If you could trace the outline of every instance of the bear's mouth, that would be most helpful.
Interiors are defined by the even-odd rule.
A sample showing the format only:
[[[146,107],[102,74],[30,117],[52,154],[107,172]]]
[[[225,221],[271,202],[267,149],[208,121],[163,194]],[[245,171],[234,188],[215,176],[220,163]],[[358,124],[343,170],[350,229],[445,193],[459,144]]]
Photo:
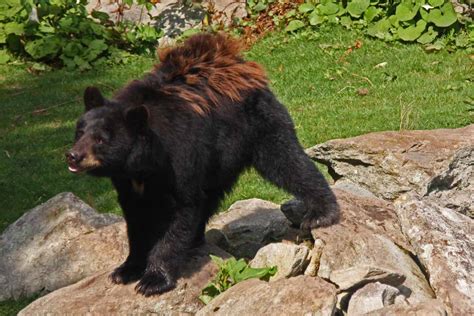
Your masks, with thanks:
[[[84,164],[82,163],[78,164],[73,162],[69,162],[68,165],[68,170],[72,173],[76,174],[84,172],[89,171],[98,167],[100,166],[97,164]]]
[[[68,170],[73,173],[79,173],[83,171],[85,171],[85,169],[78,165],[74,163],[68,163]]]

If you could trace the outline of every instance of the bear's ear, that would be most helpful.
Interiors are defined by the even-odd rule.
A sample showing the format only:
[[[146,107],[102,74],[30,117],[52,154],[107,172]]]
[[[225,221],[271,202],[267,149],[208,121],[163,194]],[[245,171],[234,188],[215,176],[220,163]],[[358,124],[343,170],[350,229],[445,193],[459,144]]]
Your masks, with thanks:
[[[131,107],[125,111],[125,118],[128,125],[130,127],[134,130],[138,132],[141,132],[145,130],[148,126],[148,119],[150,114],[148,109],[144,105],[140,105],[140,106]]]
[[[84,96],[84,100],[85,108],[86,112],[94,108],[96,108],[104,105],[105,101],[105,100],[98,88],[94,87],[88,87],[85,89]]]

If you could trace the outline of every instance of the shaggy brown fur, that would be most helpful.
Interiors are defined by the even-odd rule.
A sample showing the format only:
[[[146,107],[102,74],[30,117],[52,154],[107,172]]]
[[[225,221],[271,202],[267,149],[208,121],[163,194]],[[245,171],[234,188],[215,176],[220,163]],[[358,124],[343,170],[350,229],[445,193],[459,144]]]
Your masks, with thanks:
[[[254,62],[244,61],[240,54],[240,46],[238,42],[223,34],[212,35],[208,34],[202,34],[191,37],[180,46],[163,50],[159,53],[160,63],[155,68],[154,74],[160,76],[160,91],[165,94],[179,97],[187,102],[194,111],[200,114],[206,113],[214,106],[218,106],[220,98],[225,97],[233,101],[242,101],[246,91],[265,88],[268,82],[265,72],[261,66]]]

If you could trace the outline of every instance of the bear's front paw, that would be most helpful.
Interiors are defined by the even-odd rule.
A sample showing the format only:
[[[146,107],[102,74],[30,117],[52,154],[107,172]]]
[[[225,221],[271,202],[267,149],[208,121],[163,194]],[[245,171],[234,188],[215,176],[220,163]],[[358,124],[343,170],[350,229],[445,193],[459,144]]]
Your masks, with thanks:
[[[321,227],[326,227],[338,223],[340,217],[339,206],[335,203],[325,208],[324,213],[312,212],[308,212],[304,217],[300,226],[303,231],[309,231],[316,228]]]
[[[161,269],[154,269],[152,270],[147,270],[135,288],[137,292],[147,297],[150,296],[163,293],[168,291],[174,288],[176,284],[173,278],[167,273]]]
[[[128,263],[129,262],[124,262],[121,266],[117,267],[109,276],[111,281],[116,284],[127,284],[138,280],[143,275],[144,271],[144,267],[140,265]]]

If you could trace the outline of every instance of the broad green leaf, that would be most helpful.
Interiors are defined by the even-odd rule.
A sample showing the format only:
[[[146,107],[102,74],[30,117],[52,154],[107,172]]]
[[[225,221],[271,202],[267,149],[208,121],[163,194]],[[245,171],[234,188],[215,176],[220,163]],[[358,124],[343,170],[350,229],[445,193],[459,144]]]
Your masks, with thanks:
[[[108,21],[109,19],[110,21],[110,16],[105,12],[94,10],[93,10],[91,14],[91,16],[99,20],[103,23]]]
[[[287,32],[292,32],[304,27],[306,25],[300,20],[292,20],[287,26],[285,30]]]
[[[389,22],[390,20],[391,25],[397,28],[400,26],[400,22],[397,17],[396,15],[393,15],[388,18]]]
[[[46,23],[41,23],[38,28],[39,31],[43,33],[53,33],[55,32],[55,28],[50,25]]]
[[[445,3],[440,9],[433,9],[429,11],[428,16],[429,21],[435,24],[436,26],[441,27],[447,27],[453,24],[457,21],[457,16],[452,4],[449,2]]]
[[[413,4],[409,1],[402,1],[396,8],[396,12],[395,14],[400,21],[407,21],[411,20],[415,17],[418,12],[420,8],[420,4]]]
[[[427,31],[418,38],[417,41],[418,42],[422,44],[427,44],[433,42],[433,40],[437,37],[438,33],[438,32],[434,31],[432,26],[430,26]]]
[[[9,22],[4,25],[4,31],[7,35],[9,34],[22,35],[24,32],[24,27],[23,25],[16,22]]]
[[[368,22],[370,22],[382,12],[382,9],[378,8],[375,7],[375,6],[371,6],[365,11],[364,15],[364,19]]]
[[[307,13],[313,11],[315,9],[314,5],[313,5],[309,3],[304,3],[300,5],[298,9],[300,13]]]
[[[255,5],[252,9],[254,12],[260,12],[265,10],[266,8],[267,10],[267,5],[262,1],[261,1]]]
[[[7,52],[6,50],[0,50],[0,65],[5,64],[10,60],[10,56]]]
[[[321,4],[317,6],[317,8],[321,15],[330,15],[335,14],[339,11],[340,7],[335,3],[329,2],[326,4]]]
[[[241,281],[248,280],[248,279],[255,278],[259,278],[259,279],[267,276],[271,276],[275,275],[276,271],[276,267],[272,267],[270,268],[247,268],[240,273],[238,277],[240,282]]]
[[[296,15],[296,10],[293,9],[293,10],[288,11],[285,15],[285,17],[290,18]]]
[[[387,19],[385,18],[378,21],[367,29],[367,33],[371,36],[373,36],[382,39],[386,39],[392,26],[391,22]]]
[[[102,40],[96,39],[98,40],[94,40],[89,43],[89,48],[92,49],[99,51],[102,51],[107,49],[107,46],[104,40]]]
[[[424,31],[426,27],[426,23],[424,20],[420,20],[414,25],[410,26],[406,28],[401,27],[397,29],[397,33],[400,38],[405,41],[413,41],[420,37],[421,35]]]
[[[347,9],[351,16],[356,17],[360,17],[367,9],[370,5],[370,0],[353,0],[348,3],[347,8]]]
[[[223,267],[224,263],[225,263],[224,259],[221,258],[213,255],[210,255],[211,260],[220,268]]]
[[[77,41],[69,41],[63,48],[63,52],[62,50],[63,55],[67,56],[72,58],[77,55],[80,55],[83,50],[85,49],[83,45]]]
[[[340,18],[340,21],[341,25],[347,28],[350,28],[352,24],[352,21],[350,17],[348,16],[344,16]]]
[[[436,7],[437,7],[441,6],[444,2],[444,0],[428,0],[428,2],[431,6]]]
[[[312,26],[318,25],[324,22],[324,16],[320,16],[317,11],[313,11],[310,15],[309,17],[309,21],[310,25],[314,25]]]
[[[29,42],[25,46],[25,51],[31,56],[35,59],[41,59],[45,57],[53,57],[57,55],[61,49],[62,43],[60,39],[54,36],[48,36]]]

